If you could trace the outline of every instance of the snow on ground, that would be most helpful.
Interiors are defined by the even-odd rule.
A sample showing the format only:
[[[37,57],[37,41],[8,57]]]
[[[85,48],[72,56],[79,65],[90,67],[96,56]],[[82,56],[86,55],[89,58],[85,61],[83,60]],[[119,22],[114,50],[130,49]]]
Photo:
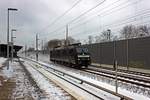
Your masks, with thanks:
[[[2,71],[5,76],[5,77],[9,78],[13,77],[13,73],[14,75],[12,66],[9,66],[9,69],[6,65],[5,68],[4,66]]]
[[[76,70],[76,72],[69,69],[66,70],[66,67],[65,69],[55,65],[44,63],[42,61],[47,62],[49,61],[49,57],[48,56],[44,57],[46,55],[42,55],[40,54],[39,58],[41,61],[38,61],[50,67],[55,68],[62,71],[66,72],[70,74],[73,74],[78,77],[88,80],[88,81],[96,83],[96,84],[111,90],[114,91],[115,91],[115,86],[114,84],[110,84],[110,83],[114,83],[112,79],[109,81],[109,79],[107,79],[109,82],[108,83],[102,80],[99,79],[102,79],[97,77],[99,76],[96,76],[96,78],[93,76],[92,75],[90,76],[85,75],[83,76],[84,75],[80,73],[82,72],[77,72]],[[119,85],[118,92],[124,95],[134,98],[136,100],[150,100],[150,96],[149,96],[150,94],[149,93],[150,89],[146,88],[138,87],[134,85],[130,84],[128,84],[124,83],[123,85]],[[30,55],[30,57],[32,56],[32,58],[36,58],[34,57],[36,56],[32,55]],[[123,86],[125,87],[122,87]]]
[[[71,100],[72,99],[71,95],[70,97],[68,93],[67,93],[55,84],[49,80],[48,80],[41,74],[33,68],[32,69],[31,65],[29,65],[26,63],[24,63],[27,69],[31,74],[32,76],[35,80],[40,88],[41,89],[46,93],[44,94],[48,94],[46,96],[47,100]]]
[[[35,87],[33,86],[32,85],[29,80],[23,69],[19,64],[18,62],[13,62],[11,63],[11,62],[9,63],[10,65],[8,69],[5,62],[5,64],[0,70],[1,83],[2,83],[0,87],[1,91],[0,92],[0,100],[37,100],[39,99],[39,95],[38,95]]]
[[[126,91],[126,94],[128,94],[128,93],[133,95],[134,98],[136,95],[140,97],[142,96],[146,97],[150,99],[150,88],[146,88],[139,86],[133,84],[120,81],[118,81],[119,90],[120,89]],[[70,70],[67,68],[69,72],[75,73],[89,78],[97,81],[100,82],[107,84],[114,87],[113,91],[114,89],[115,91],[115,84],[116,86],[115,81],[114,79],[111,79],[107,77],[96,75],[89,73],[81,71],[77,71],[70,69]],[[119,91],[119,93],[125,94],[124,93]],[[103,86],[102,84],[101,86]]]
[[[115,81],[112,79],[111,79],[104,77],[90,74],[86,74],[82,72],[76,70],[76,71],[70,68],[62,67],[58,65],[55,65],[51,64],[50,60],[49,62],[49,55],[44,54],[46,55],[39,54],[39,60],[41,61],[38,61],[46,65],[47,66],[58,69],[59,70],[72,74],[76,74],[79,77],[88,78],[85,80],[89,80],[94,82],[98,84],[103,87],[107,87],[106,88],[111,90],[114,91],[115,91]],[[132,84],[121,82],[117,83],[119,84],[119,88],[118,89],[119,93],[123,94],[124,95],[129,96],[135,99],[136,100],[150,100],[150,90],[149,88],[145,88],[140,86],[137,86]],[[29,57],[33,59],[35,59],[35,55],[31,54],[30,55]]]
[[[77,98],[81,98],[83,95],[83,98],[81,99],[86,100],[100,100],[98,98],[85,92],[85,91],[80,89],[77,87],[76,86],[82,87],[83,88],[87,90],[89,87],[90,86],[86,86],[86,88],[84,84],[78,84],[78,81],[77,83],[73,83],[77,85],[75,86],[67,82],[62,79],[61,79],[54,75],[48,72],[43,69],[43,71],[42,70],[40,67],[40,71],[42,71],[42,73],[47,74],[45,75],[49,75],[53,80],[53,78],[63,84],[64,87],[66,87],[66,86],[72,90],[76,93],[79,94]],[[119,100],[119,98],[113,95],[107,93],[107,95],[102,92],[101,93],[97,91],[95,91],[94,94],[100,96],[100,97],[105,99],[106,100]],[[65,79],[69,81],[73,80],[70,78],[68,78],[66,77]],[[33,64],[31,65],[35,66],[35,64]],[[93,93],[93,90],[89,90],[92,91]],[[30,62],[28,63],[32,64]],[[59,74],[58,75],[59,77]]]
[[[92,79],[86,76],[83,76],[79,74],[73,73],[69,71],[64,70],[63,68],[60,70],[61,69],[53,65],[42,63],[48,66],[56,69],[62,71],[62,72],[67,73],[74,76],[85,80],[89,82],[91,82],[98,85],[98,86],[105,87],[105,88],[110,90],[115,91],[115,86],[113,86],[107,83],[100,81],[98,81],[94,79]],[[140,94],[129,91],[125,89],[123,89],[119,87],[118,89],[118,93],[128,96],[136,100],[150,100],[150,98]]]
[[[35,83],[36,82],[31,81],[31,80],[24,69],[19,63],[14,61],[13,63],[9,62],[9,67],[6,66],[6,59],[4,58],[0,58],[0,94],[0,100],[20,100],[70,100],[74,99],[67,93],[59,87],[45,78],[39,73],[36,70],[29,66],[27,67],[30,72],[30,74],[33,76],[32,81],[33,79],[38,83],[38,87]],[[8,84],[12,84],[13,85],[8,85]],[[4,62],[5,64],[5,65],[3,64]]]
[[[6,58],[0,57],[0,67],[1,69],[2,65],[6,60]]]
[[[3,64],[6,60],[6,58],[0,57],[0,69],[2,69],[3,65]],[[2,83],[0,79],[0,86],[2,86]],[[2,76],[2,73],[0,71],[0,76]]]
[[[31,99],[35,100],[39,99],[39,95],[38,92],[36,92],[37,89],[31,85],[33,83],[30,83],[30,81],[27,76],[22,67],[18,62],[14,62],[9,65],[13,66],[9,68],[13,68],[13,73],[15,73],[13,77],[14,79],[15,77],[16,83],[16,87],[13,91],[12,99]]]

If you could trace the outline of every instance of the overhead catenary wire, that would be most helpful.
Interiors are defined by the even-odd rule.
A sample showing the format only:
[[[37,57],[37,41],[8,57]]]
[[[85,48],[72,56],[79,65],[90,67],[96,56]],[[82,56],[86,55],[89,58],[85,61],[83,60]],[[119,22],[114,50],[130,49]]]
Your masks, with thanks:
[[[135,24],[136,20],[132,20],[132,21],[124,22],[126,22],[109,27],[109,29],[114,30],[115,28],[116,30],[118,29],[119,30],[119,29],[122,29],[123,26],[125,26],[125,25],[143,25],[144,23],[150,23],[150,21],[145,21],[145,22],[137,22],[137,24]],[[145,18],[147,18],[150,17],[150,16],[145,16]],[[118,27],[121,27],[121,28],[118,28]],[[81,33],[81,32],[78,32],[78,33]],[[98,33],[101,33],[101,32],[98,32]],[[108,28],[107,29],[108,29]],[[117,29],[116,28],[117,28]],[[89,32],[90,33],[90,32]],[[93,33],[94,33],[94,32]],[[73,35],[74,35],[74,34]]]
[[[120,33],[121,29],[123,28],[120,26],[129,24],[130,26],[135,20],[127,23],[124,23],[122,25],[117,25],[116,27],[113,28],[111,28],[113,30],[113,33],[117,34],[117,33]],[[134,24],[135,26],[143,25],[143,24],[150,25],[150,21],[145,21],[141,23],[140,21],[139,23],[136,24]],[[72,34],[73,37],[78,36],[77,34],[82,33],[82,32],[75,32],[74,34]],[[101,32],[98,32],[96,33],[94,32],[92,33],[93,36],[93,33],[95,34],[95,36],[100,34]],[[87,33],[87,35],[90,35],[91,33],[89,32],[89,33]],[[117,26],[121,27],[121,28],[117,28]],[[56,35],[55,33],[55,36],[60,35],[58,34]],[[115,30],[117,30],[115,31]],[[85,36],[85,34],[84,35]],[[150,16],[149,16],[150,17]],[[117,28],[117,29],[116,28]],[[83,40],[84,41],[84,40]]]
[[[115,25],[110,28],[114,27],[117,28],[118,27],[124,26],[128,24],[130,24],[137,21],[136,20],[128,21],[129,22],[121,23],[121,24]],[[145,18],[149,18],[150,17],[150,15],[149,16],[145,16]],[[149,21],[146,21],[147,23],[150,23]],[[144,22],[140,22],[142,25]],[[136,25],[136,24],[132,24],[132,25]],[[138,25],[138,24],[137,24]],[[140,24],[139,24],[140,25]]]
[[[142,12],[135,15],[124,19],[119,21],[120,22],[117,21],[113,23],[106,25],[104,25],[104,27],[113,25],[114,24],[119,23],[123,21],[128,21],[126,20],[132,19],[135,21],[138,19],[135,20],[132,18],[137,18],[141,16],[144,17],[146,16],[142,16],[145,15],[149,14],[147,15],[149,15],[150,9],[146,9],[146,10],[139,11]],[[80,24],[79,26],[81,27]],[[147,18],[147,16],[145,17]],[[128,23],[130,23],[129,21]],[[85,24],[84,22],[83,24]],[[140,18],[139,19],[140,21]],[[116,25],[115,24],[115,26],[116,26]]]
[[[127,21],[127,20],[133,19],[134,21],[140,21],[140,18],[139,17],[145,17],[145,15],[150,15],[150,11],[144,13],[141,13],[131,17],[127,18],[120,21],[119,21],[119,24],[120,22]],[[106,26],[110,26],[116,24],[117,22],[112,23],[107,25],[105,25],[105,28]],[[139,20],[137,20],[139,18]],[[137,18],[135,19],[135,18]],[[144,15],[144,16],[143,15]]]
[[[115,30],[119,30],[118,32],[120,32],[120,30],[119,29],[121,29],[122,27],[126,25],[136,25],[136,26],[139,25],[139,26],[145,24],[145,23],[150,23],[150,21],[147,21],[147,20],[146,21],[140,22],[141,21],[140,18],[141,16],[138,16],[139,14],[136,15],[137,18],[135,21],[134,18],[135,16],[133,18],[132,20],[129,20],[130,21],[124,22],[124,23],[115,24],[115,25],[107,28],[108,29],[108,28],[113,30],[115,29]],[[149,13],[141,17],[143,17],[143,19],[148,18],[150,17],[150,14]],[[74,34],[71,35],[74,36],[77,35],[77,33],[79,34],[79,33],[83,33],[84,30],[82,30],[81,32],[79,31],[79,32],[76,32]],[[90,31],[88,31],[87,36],[88,34],[91,34],[91,32]],[[95,34],[95,32],[92,32],[92,35],[93,35],[93,33]],[[96,32],[100,34],[101,32]],[[117,27],[121,27],[121,28],[117,28]],[[143,14],[146,14],[143,12]],[[135,22],[137,22],[137,24]],[[138,17],[137,16],[138,16]],[[139,19],[139,20],[138,20]],[[116,29],[117,28],[117,29]]]
[[[63,26],[61,27],[60,27],[54,31],[50,32],[51,33],[55,33],[59,31],[64,28],[66,27]],[[99,5],[103,2],[101,2],[94,7],[93,8],[93,9],[91,7],[91,11],[92,10]],[[114,2],[111,4],[111,5],[116,3],[122,0],[118,0]],[[89,10],[84,13],[86,14]],[[104,2],[106,0],[102,1]],[[82,17],[81,14],[80,17]],[[83,15],[83,14],[82,13],[82,15]],[[66,26],[66,25],[65,24],[65,26]],[[47,32],[47,34],[48,34],[48,33]]]
[[[99,6],[105,2],[107,0],[103,0],[103,1],[99,3],[93,7],[83,13],[74,19],[68,22],[67,25],[71,24],[73,22],[86,14]],[[65,27],[67,26],[65,25],[61,27],[60,27],[55,30],[49,33],[53,33],[58,31],[59,30],[64,28]]]
[[[148,21],[147,21],[140,23],[134,24],[135,26],[139,26],[144,24],[145,25],[147,26],[148,24],[150,27],[150,20]],[[118,28],[116,29],[111,29],[113,30],[113,34],[118,34],[118,36],[120,35],[117,33],[120,33],[122,28]],[[98,33],[94,33],[95,36],[100,35],[101,32],[96,32]],[[78,33],[72,35],[73,37],[76,36],[78,36],[76,35],[82,32],[78,32]],[[124,38],[120,37],[119,36],[119,40],[123,39]],[[91,33],[87,33],[88,37]],[[84,39],[83,41],[85,41]],[[115,28],[116,28],[116,27],[115,26]],[[93,34],[92,33],[92,35],[93,35]]]
[[[78,1],[74,3],[72,7],[71,5],[71,8],[67,9],[63,14],[58,17],[48,25],[44,28],[39,31],[38,33],[40,33],[44,30],[48,28],[49,28],[54,24],[68,13],[76,6],[83,0],[76,0]]]
[[[107,0],[103,0],[103,1],[99,3],[85,12],[80,15],[74,19],[69,22],[68,24],[70,24],[78,19],[88,13],[102,4]]]
[[[100,8],[100,12],[106,9],[107,8],[111,7],[111,6],[116,4],[120,1],[122,0],[118,0],[114,2],[101,9]],[[78,22],[81,22],[79,19]],[[111,9],[110,9],[108,10],[113,10]],[[124,1],[123,4],[125,3]],[[98,10],[98,12],[99,12],[99,11]],[[96,15],[97,17],[97,14]],[[89,17],[89,16],[88,15],[88,17]],[[95,16],[94,15],[94,17],[95,17]]]
[[[121,9],[128,7],[128,6],[131,6],[132,4],[135,4],[136,2],[129,3],[128,5],[125,5],[125,2],[123,2],[122,4],[120,4],[110,9],[106,10],[105,9],[101,9],[104,10],[104,12],[107,12],[106,14],[103,14],[103,16],[101,14],[102,14],[103,12],[99,13],[98,15],[94,15],[94,16],[92,16],[92,18],[90,18],[87,20],[81,23],[81,21],[80,22],[81,24],[77,24],[73,27],[72,28],[78,27],[76,27],[86,23],[92,20],[91,19],[93,19],[94,17],[97,17],[98,15],[101,15],[101,17],[103,17],[112,14],[115,11],[116,12],[116,11],[120,11]],[[112,11],[114,9],[116,8],[122,6],[123,3],[123,7],[113,11]],[[124,6],[125,5],[125,6]],[[111,11],[111,12],[110,11]],[[108,14],[107,13],[108,13]]]
[[[141,23],[140,22],[136,24],[134,24],[134,26],[138,26],[143,25],[143,24],[147,26],[148,25],[150,25],[150,19],[149,21],[145,21]],[[113,32],[116,33],[120,33],[122,29],[123,28],[118,28],[114,27],[116,28],[112,28]],[[131,23],[128,25],[133,25]]]
[[[103,26],[104,27],[112,26],[112,25],[123,22],[124,21],[131,20],[129,19],[137,18],[141,16],[146,15],[150,13],[150,9],[148,9],[140,11],[140,13],[138,13],[135,15],[125,18],[121,20],[118,20],[114,22]],[[83,25],[86,23],[83,23],[79,24],[78,28],[80,25],[80,28],[82,24]],[[70,29],[75,29],[75,27],[73,28]],[[76,27],[76,28],[77,28],[78,27]]]
[[[120,1],[122,0],[118,0],[114,2],[109,5],[105,6],[107,7],[102,9],[102,10],[106,9],[106,8],[111,6],[115,4]],[[62,29],[65,28],[66,24],[65,26],[60,27],[55,30],[49,33],[53,33],[57,32],[57,31]],[[73,22],[73,20],[76,21],[75,20],[74,18],[72,21],[70,21],[70,23]],[[79,17],[78,15],[78,19],[81,17],[83,16],[81,16]],[[126,1],[122,3],[123,5]],[[113,10],[111,9],[110,9],[108,10]],[[97,5],[99,5],[98,3]],[[93,8],[94,8],[94,7],[93,6]],[[92,8],[91,7],[91,9],[92,9]],[[113,7],[113,9],[114,9],[114,8]],[[83,14],[82,13],[82,15],[83,15]],[[85,14],[84,13],[84,15],[85,15]],[[77,18],[76,19],[77,21]],[[70,28],[69,27],[69,29],[70,29]]]
[[[52,32],[57,32],[58,30],[54,31]],[[65,28],[63,27],[65,26],[61,27],[61,28]],[[125,24],[127,23],[122,23]],[[107,14],[106,13],[106,15],[107,15]],[[131,22],[132,22],[132,21],[131,20]],[[60,31],[60,30],[59,29],[59,31]]]

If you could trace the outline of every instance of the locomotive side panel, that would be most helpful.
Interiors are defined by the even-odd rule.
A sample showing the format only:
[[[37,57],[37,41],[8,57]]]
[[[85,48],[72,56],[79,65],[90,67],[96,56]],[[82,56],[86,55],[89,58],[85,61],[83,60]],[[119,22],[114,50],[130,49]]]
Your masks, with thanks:
[[[50,51],[50,59],[51,61],[64,63],[72,66],[72,65],[78,68],[83,67],[81,66],[85,66],[87,67],[90,63],[91,61],[90,56],[88,52],[87,48],[85,48],[78,46],[70,46],[72,47],[62,48],[54,49]]]

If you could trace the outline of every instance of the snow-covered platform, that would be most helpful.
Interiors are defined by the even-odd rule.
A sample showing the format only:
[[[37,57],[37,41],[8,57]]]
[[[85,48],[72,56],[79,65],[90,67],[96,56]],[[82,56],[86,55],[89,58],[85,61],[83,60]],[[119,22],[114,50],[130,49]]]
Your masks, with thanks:
[[[22,66],[18,61],[18,59],[16,59],[11,63],[10,61],[10,65],[8,68],[6,65],[6,58],[0,58],[0,95],[0,100],[2,99],[5,100],[14,100],[18,99],[29,100],[70,100],[74,97],[72,97],[62,89],[56,85],[56,84],[45,78],[38,72],[36,70],[29,66]],[[22,60],[21,62],[23,62]]]

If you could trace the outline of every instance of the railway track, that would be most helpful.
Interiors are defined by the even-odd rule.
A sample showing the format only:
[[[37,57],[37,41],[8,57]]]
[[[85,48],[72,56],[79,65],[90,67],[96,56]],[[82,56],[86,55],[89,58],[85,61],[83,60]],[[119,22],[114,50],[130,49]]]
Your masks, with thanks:
[[[23,62],[25,62],[24,60],[20,60],[18,57],[18,61],[17,61],[20,65],[25,71],[27,75],[32,83],[35,88],[36,86],[36,92],[38,92],[39,96],[38,100],[42,100],[45,99],[43,100],[47,99],[45,100],[52,98],[54,99],[59,97],[59,95],[62,96],[62,99],[67,100],[65,99],[70,100],[76,100],[74,97],[65,91],[57,85],[54,83],[53,84],[50,80],[49,87],[45,86],[46,87],[52,89],[48,91],[44,89],[41,87],[41,83],[33,76],[36,75],[39,77],[40,75],[38,73],[33,75],[33,70],[30,71],[28,68],[30,65],[28,67],[28,64]],[[33,66],[32,69],[33,67],[36,71],[37,70],[36,67]],[[56,90],[59,90],[61,91],[56,92]],[[43,84],[42,84],[43,86],[45,85]],[[52,94],[55,93],[55,95]],[[55,90],[53,89],[57,89]]]
[[[148,73],[140,72],[128,70],[122,69],[118,69],[118,72],[126,73],[131,74],[137,75],[145,77],[150,77],[150,74]],[[113,68],[103,67],[102,66],[100,67],[95,65],[91,65],[90,67],[96,69],[110,70],[113,71],[115,70]],[[98,68],[98,67],[99,67],[100,68]]]
[[[45,73],[50,73],[58,77],[71,84],[85,91],[91,95],[92,95],[97,98],[103,100],[105,100],[98,94],[97,94],[90,90],[84,87],[85,84],[89,85],[90,87],[95,88],[101,91],[103,91],[110,95],[112,95],[118,98],[120,98],[120,100],[132,100],[132,99],[128,97],[123,95],[110,90],[106,89],[105,88],[91,82],[81,78],[82,77],[78,77],[68,73],[66,73],[57,69],[53,68],[50,67],[41,63],[37,62],[33,60],[24,58],[25,59],[29,61],[34,63],[34,65],[38,65],[38,66],[40,65],[41,67],[39,68],[43,68],[42,69],[40,69],[45,71]],[[37,71],[41,72],[40,73],[44,75],[40,70]],[[45,77],[49,77],[47,76],[45,75]],[[38,69],[36,68],[35,68],[36,70]]]
[[[117,72],[117,79],[121,81],[133,84],[140,86],[141,86],[145,87],[150,88],[150,77],[137,75],[126,73],[121,72]],[[81,71],[88,72],[89,73],[98,75],[114,79],[116,78],[116,74],[115,71],[109,70],[100,69],[96,69],[88,68],[89,69],[84,69]]]
[[[143,74],[142,76],[142,73],[135,72],[133,71],[127,72],[123,72],[123,70],[119,69],[118,68],[118,72],[117,74],[118,78],[117,79],[120,81],[133,84],[144,87],[150,88],[150,76],[147,74]],[[87,72],[89,73],[103,76],[114,79],[117,78],[114,76],[116,75],[114,70],[111,68],[106,69],[104,68],[100,69],[102,68],[98,68],[91,66],[88,67],[90,68],[84,69],[81,71]],[[65,66],[60,65],[63,67]],[[52,62],[51,64],[53,64]]]
[[[133,72],[126,73],[128,72],[123,72],[123,70],[118,69],[118,73],[117,74],[118,78],[117,79],[120,81],[128,83],[135,84],[135,85],[145,87],[150,88],[150,76],[146,74],[141,75],[141,74],[137,72],[139,74],[136,74],[136,72],[131,73]],[[106,69],[104,68],[100,69],[102,68],[97,68],[92,66],[88,66],[90,67],[81,71],[87,72],[89,73],[103,76],[114,79],[117,78],[114,76],[116,75],[114,70],[111,68]],[[60,67],[66,67],[64,66],[60,65],[62,66]],[[51,64],[53,64],[52,62]]]

